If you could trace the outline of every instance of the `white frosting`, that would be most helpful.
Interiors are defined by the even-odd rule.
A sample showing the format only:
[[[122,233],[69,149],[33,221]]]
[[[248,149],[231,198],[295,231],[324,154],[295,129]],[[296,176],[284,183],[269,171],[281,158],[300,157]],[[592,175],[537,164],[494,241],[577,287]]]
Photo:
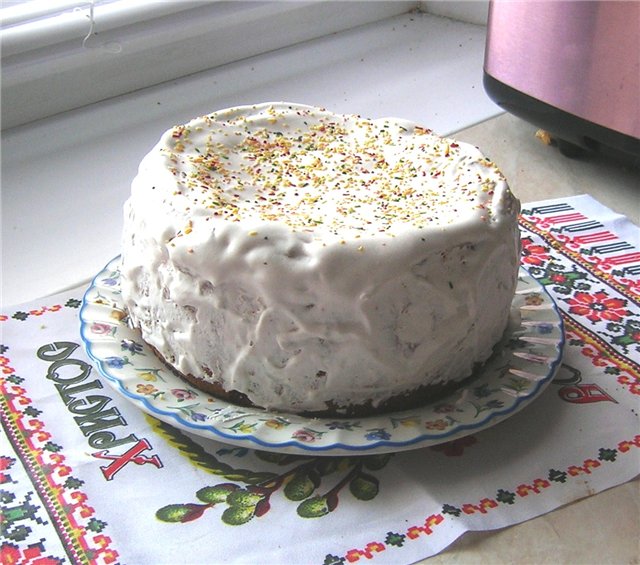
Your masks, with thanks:
[[[122,256],[122,293],[131,321],[154,348],[181,373],[194,375],[247,395],[256,405],[283,411],[314,411],[371,401],[375,404],[423,385],[460,381],[470,375],[474,364],[486,360],[507,324],[519,263],[518,204],[502,175],[475,147],[438,136],[414,124],[397,119],[369,120],[301,105],[274,103],[223,110],[167,131],[141,164],[126,206]]]

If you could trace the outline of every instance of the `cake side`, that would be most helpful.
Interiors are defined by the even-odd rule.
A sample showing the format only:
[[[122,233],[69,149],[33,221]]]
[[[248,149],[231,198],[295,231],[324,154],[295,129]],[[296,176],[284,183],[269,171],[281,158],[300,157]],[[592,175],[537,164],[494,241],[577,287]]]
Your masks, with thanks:
[[[407,121],[389,119],[371,121],[299,105],[276,103],[222,111],[169,130],[142,162],[125,209],[125,229],[123,237],[122,292],[131,321],[150,345],[179,373],[206,381],[224,391],[237,391],[258,406],[284,411],[311,412],[367,404],[373,407],[421,388],[461,381],[490,354],[507,324],[519,264],[518,205],[501,173],[476,148],[439,137]]]

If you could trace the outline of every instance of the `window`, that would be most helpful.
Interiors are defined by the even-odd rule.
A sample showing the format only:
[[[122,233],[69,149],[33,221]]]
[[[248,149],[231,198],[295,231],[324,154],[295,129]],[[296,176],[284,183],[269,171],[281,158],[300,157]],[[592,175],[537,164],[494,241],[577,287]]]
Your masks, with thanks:
[[[321,1],[293,2],[154,0],[33,0],[25,2],[5,2],[0,14],[2,21],[2,128],[9,128],[121,94],[307,40],[406,12],[418,6],[419,2],[385,1],[325,2]]]

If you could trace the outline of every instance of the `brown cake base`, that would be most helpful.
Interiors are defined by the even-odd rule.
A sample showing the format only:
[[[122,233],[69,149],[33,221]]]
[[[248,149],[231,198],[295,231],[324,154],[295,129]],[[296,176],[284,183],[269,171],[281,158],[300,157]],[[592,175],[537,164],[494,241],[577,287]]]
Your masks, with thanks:
[[[336,406],[331,403],[327,403],[327,409],[316,411],[304,411],[294,414],[314,418],[324,418],[333,417],[342,418],[365,417],[373,416],[391,412],[402,411],[419,407],[436,401],[450,394],[473,379],[477,371],[474,371],[472,375],[463,381],[425,385],[411,391],[394,396],[374,406],[370,400],[358,405]],[[174,371],[179,377],[187,381],[196,388],[236,405],[261,409],[263,408],[252,403],[245,394],[235,390],[225,391],[219,384],[210,382],[192,375],[182,375]]]

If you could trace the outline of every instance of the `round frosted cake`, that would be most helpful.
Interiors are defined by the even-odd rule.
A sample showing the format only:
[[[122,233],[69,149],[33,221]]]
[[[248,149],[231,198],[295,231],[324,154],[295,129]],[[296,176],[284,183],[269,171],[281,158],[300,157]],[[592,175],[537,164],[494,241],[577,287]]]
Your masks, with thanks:
[[[169,366],[195,386],[236,403],[277,411],[318,415],[360,415],[415,406],[428,401],[469,377],[491,354],[508,324],[519,264],[518,204],[500,171],[473,146],[441,137],[411,122],[398,119],[369,119],[296,104],[269,103],[222,110],[168,130],[142,161],[126,205],[122,254],[122,294],[131,325],[140,329],[142,337]]]

